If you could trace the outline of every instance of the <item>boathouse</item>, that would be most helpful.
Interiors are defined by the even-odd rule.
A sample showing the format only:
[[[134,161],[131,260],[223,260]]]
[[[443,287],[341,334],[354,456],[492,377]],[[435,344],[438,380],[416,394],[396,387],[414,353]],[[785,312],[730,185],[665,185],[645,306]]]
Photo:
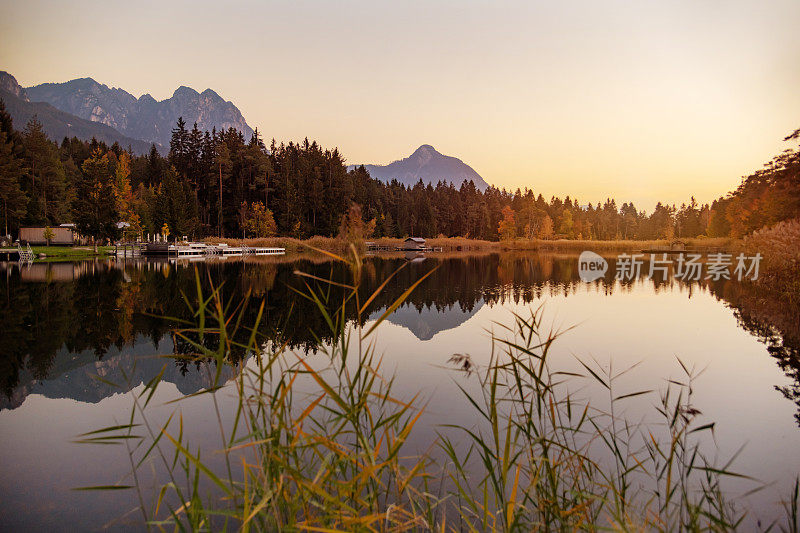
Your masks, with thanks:
[[[424,238],[416,237],[409,237],[404,240],[403,246],[403,250],[426,250],[426,242]]]
[[[70,246],[82,243],[82,238],[75,230],[74,225],[70,224],[64,224],[60,226],[50,227],[53,236],[50,240],[49,244],[54,245],[65,245]],[[19,231],[19,240],[24,243],[28,243],[32,245],[41,245],[48,244],[45,235],[46,227],[22,227]]]

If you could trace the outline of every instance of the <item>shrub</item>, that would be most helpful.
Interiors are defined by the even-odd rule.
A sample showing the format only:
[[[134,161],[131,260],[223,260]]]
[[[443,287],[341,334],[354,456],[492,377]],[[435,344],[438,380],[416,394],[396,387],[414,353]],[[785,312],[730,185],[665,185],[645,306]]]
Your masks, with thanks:
[[[770,227],[759,230],[743,240],[742,249],[751,256],[759,252],[762,257],[757,285],[777,294],[794,304],[800,304],[800,219],[794,219],[780,222]]]

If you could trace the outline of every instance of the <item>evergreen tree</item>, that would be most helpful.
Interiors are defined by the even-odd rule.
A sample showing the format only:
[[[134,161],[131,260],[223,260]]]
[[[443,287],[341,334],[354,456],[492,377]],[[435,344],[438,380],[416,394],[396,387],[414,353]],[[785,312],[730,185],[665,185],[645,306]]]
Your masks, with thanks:
[[[0,201],[2,201],[3,227],[4,235],[9,235],[10,231],[19,228],[21,220],[25,217],[28,200],[22,188],[23,162],[20,156],[22,149],[18,136],[13,127],[12,118],[6,110],[4,101],[0,98]]]
[[[49,140],[43,130],[42,125],[34,116],[28,123],[23,133],[22,138],[27,173],[29,178],[27,192],[29,198],[28,219],[31,223],[42,225],[58,225],[67,215],[68,207],[65,197],[65,176],[56,145]]]
[[[13,143],[9,140],[5,131],[0,131],[0,199],[2,203],[3,219],[3,235],[9,235],[11,230],[17,230],[20,226],[20,221],[26,216],[28,200],[21,186],[21,181],[23,173],[21,160],[15,155]],[[0,117],[5,112],[0,107]]]

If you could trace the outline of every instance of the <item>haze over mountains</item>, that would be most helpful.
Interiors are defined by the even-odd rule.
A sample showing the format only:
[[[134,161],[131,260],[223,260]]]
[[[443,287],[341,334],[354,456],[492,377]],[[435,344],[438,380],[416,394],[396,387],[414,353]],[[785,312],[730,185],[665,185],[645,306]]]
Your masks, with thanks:
[[[171,98],[157,102],[149,93],[137,98],[122,89],[109,87],[90,78],[75,79],[64,83],[49,83],[23,88],[11,74],[0,70],[0,93],[19,130],[35,113],[50,137],[56,140],[73,135],[83,139],[94,137],[109,143],[118,142],[124,147],[132,146],[135,151],[141,153],[148,150],[152,143],[163,149],[168,147],[172,129],[181,116],[190,128],[196,122],[200,131],[220,130],[232,127],[241,131],[248,141],[253,132],[237,107],[231,101],[226,101],[210,88],[200,93],[186,86],[178,87]]]
[[[378,165],[370,164],[364,165],[371,176],[385,182],[389,182],[394,179],[408,186],[414,186],[420,179],[425,184],[435,184],[440,180],[452,183],[458,188],[464,181],[473,181],[477,189],[484,191],[488,186],[487,182],[473,169],[458,158],[441,154],[432,145],[422,144],[414,153],[407,157],[386,165]],[[354,165],[349,168],[353,168],[360,165]]]

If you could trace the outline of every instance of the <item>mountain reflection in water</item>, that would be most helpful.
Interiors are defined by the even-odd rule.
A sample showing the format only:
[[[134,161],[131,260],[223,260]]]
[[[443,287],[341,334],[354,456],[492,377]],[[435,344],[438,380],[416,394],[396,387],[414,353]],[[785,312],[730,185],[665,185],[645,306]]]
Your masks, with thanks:
[[[307,259],[263,258],[233,261],[200,263],[113,259],[66,263],[2,264],[0,274],[6,279],[0,286],[0,410],[18,407],[30,393],[94,403],[120,390],[104,382],[140,384],[159,372],[165,361],[157,355],[183,354],[192,350],[170,334],[179,319],[192,319],[181,294],[196,297],[195,267],[205,290],[224,281],[222,289],[225,299],[241,300],[250,291],[245,317],[254,323],[262,300],[267,303],[260,331],[266,338],[287,343],[290,347],[307,351],[317,348],[315,333],[326,330],[312,302],[299,297],[289,288],[303,285],[294,273],[297,269],[325,278],[346,279],[349,274],[343,264]],[[409,262],[404,258],[369,258],[365,263],[362,284],[363,293],[368,296],[396,269],[407,262],[363,315],[373,320],[409,286],[433,267],[439,267],[388,320],[410,330],[419,340],[428,340],[440,332],[455,328],[475,315],[482,306],[506,302],[531,303],[550,295],[568,296],[586,288],[578,277],[576,255],[495,254],[438,259],[435,255]],[[658,278],[618,282],[610,268],[605,277],[592,283],[594,289],[608,295],[628,291],[637,283],[651,283],[654,291],[686,291],[690,299],[694,291],[707,291],[733,309],[740,326],[761,340],[793,384],[777,387],[786,398],[800,405],[800,312],[762,295],[745,285],[731,280],[688,282]],[[174,383],[180,392],[188,395],[209,385],[211,363],[197,363],[175,358],[165,371],[164,380]]]

